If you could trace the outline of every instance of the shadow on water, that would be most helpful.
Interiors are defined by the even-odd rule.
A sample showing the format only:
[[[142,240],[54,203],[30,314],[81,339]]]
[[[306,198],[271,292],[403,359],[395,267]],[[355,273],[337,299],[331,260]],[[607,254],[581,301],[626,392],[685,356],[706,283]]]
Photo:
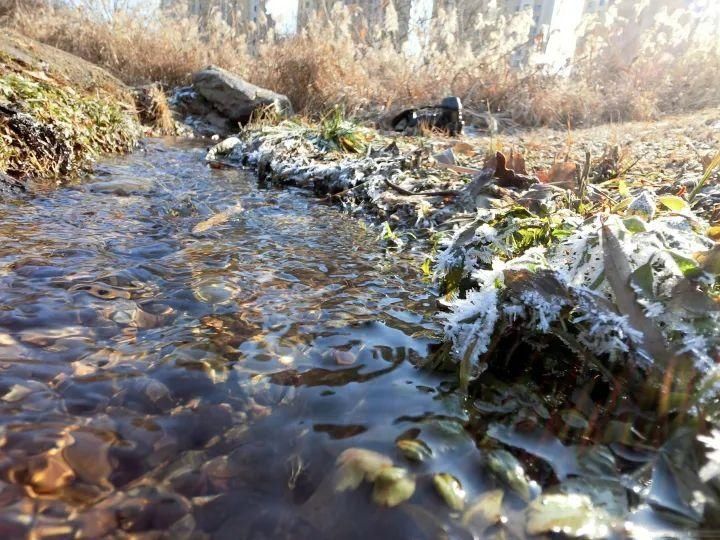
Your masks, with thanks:
[[[467,491],[483,490],[474,442],[461,427],[467,420],[459,396],[443,390],[443,377],[416,369],[415,362],[425,357],[435,328],[431,320],[434,300],[417,280],[417,262],[406,256],[383,256],[373,235],[354,220],[295,191],[262,191],[247,172],[205,168],[202,149],[189,142],[149,141],[144,152],[103,162],[87,184],[0,205],[0,499],[0,536],[83,537],[154,532],[170,537],[259,538],[434,538],[452,529],[449,511],[422,477],[431,471],[428,464],[405,464],[420,475],[413,501],[389,511],[372,504],[368,485],[349,493],[335,494],[332,483],[335,458],[347,447],[379,450],[401,463],[394,441],[411,430],[436,450],[432,466],[468,479]],[[244,210],[213,226],[197,225],[239,204]]]

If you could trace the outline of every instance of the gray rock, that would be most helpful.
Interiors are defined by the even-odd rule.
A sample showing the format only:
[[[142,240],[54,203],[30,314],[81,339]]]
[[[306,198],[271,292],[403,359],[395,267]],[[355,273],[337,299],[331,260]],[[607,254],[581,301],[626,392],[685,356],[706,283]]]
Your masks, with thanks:
[[[0,196],[22,193],[26,190],[25,185],[20,181],[10,176],[0,172]]]
[[[255,109],[263,106],[272,105],[279,114],[288,116],[293,114],[292,105],[287,97],[249,83],[238,76],[221,68],[211,66],[193,75],[193,89],[215,109],[232,122],[247,122]]]
[[[224,140],[213,147],[209,150],[206,156],[206,161],[213,161],[219,158],[227,156],[231,153],[234,148],[242,143],[240,139],[236,137],[231,137]]]
[[[189,87],[181,87],[176,89],[170,98],[169,102],[172,108],[184,116],[204,116],[210,113],[213,109],[212,105],[205,99],[196,92],[193,88]]]

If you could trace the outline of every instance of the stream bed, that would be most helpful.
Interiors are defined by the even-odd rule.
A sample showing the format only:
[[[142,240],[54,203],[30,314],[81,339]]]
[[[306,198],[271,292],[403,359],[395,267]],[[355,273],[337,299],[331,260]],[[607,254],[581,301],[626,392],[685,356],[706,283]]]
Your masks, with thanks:
[[[693,440],[681,430],[658,451],[635,428],[640,412],[622,391],[605,397],[601,378],[557,401],[555,388],[568,373],[533,371],[532,354],[517,373],[499,363],[484,375],[471,398],[457,390],[456,376],[419,367],[432,353],[439,335],[436,295],[421,278],[421,256],[384,250],[374,228],[298,189],[263,189],[251,171],[207,167],[204,146],[194,141],[152,139],[133,155],[104,159],[86,182],[0,202],[0,538],[345,539],[527,538],[536,536],[689,538],[703,516],[703,499],[685,474]],[[611,418],[595,435],[596,418]]]
[[[203,148],[194,142],[151,140],[133,155],[104,160],[86,183],[0,204],[0,536],[44,538],[149,537],[196,538],[426,538],[452,535],[453,518],[428,481],[420,481],[412,503],[381,510],[370,500],[370,487],[336,494],[333,481],[336,456],[351,447],[375,450],[402,462],[394,444],[398,437],[421,437],[435,450],[432,464],[406,465],[422,476],[436,469],[463,477],[469,492],[484,490],[474,442],[462,427],[468,418],[449,378],[416,368],[438,331],[432,320],[436,301],[419,277],[419,262],[408,255],[384,255],[375,234],[353,218],[296,190],[261,190],[251,172],[207,168]]]

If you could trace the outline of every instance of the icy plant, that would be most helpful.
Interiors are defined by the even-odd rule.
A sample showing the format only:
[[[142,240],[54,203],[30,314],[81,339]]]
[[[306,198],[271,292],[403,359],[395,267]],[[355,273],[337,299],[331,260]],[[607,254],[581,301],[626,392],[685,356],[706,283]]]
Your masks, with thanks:
[[[445,333],[452,340],[456,357],[467,367],[476,364],[479,357],[486,352],[499,317],[498,306],[498,291],[492,284],[479,291],[474,290],[467,293],[466,298],[458,299],[454,302],[452,313],[445,315]],[[481,371],[485,366],[476,366]]]
[[[664,213],[649,222],[636,217],[603,216],[580,223],[572,215],[560,216],[549,226],[539,218],[512,209],[505,217],[498,211],[486,213],[475,222],[457,231],[438,258],[437,272],[445,276],[451,275],[456,288],[461,281],[457,274],[469,275],[477,285],[471,290],[450,290],[459,296],[451,301],[451,313],[444,315],[446,333],[452,341],[457,362],[471,364],[476,371],[484,367],[489,344],[498,326],[513,327],[530,342],[540,346],[544,335],[555,334],[573,350],[583,349],[610,363],[630,356],[639,367],[647,368],[664,360],[654,354],[657,349],[648,349],[649,333],[658,333],[667,351],[691,357],[698,372],[705,373],[713,366],[712,351],[720,345],[715,329],[720,325],[720,312],[707,294],[714,281],[711,269],[700,266],[698,254],[712,253],[714,243],[702,233],[708,226],[691,214]],[[620,269],[607,266],[609,260],[617,260],[628,268],[628,277],[614,276]],[[482,252],[493,254],[490,265],[476,254]],[[617,246],[608,243],[602,228],[617,241]],[[573,233],[566,232],[565,225],[578,226]],[[467,273],[469,264],[477,268]]]
[[[698,440],[705,444],[708,450],[707,455],[708,462],[702,467],[699,474],[701,479],[706,482],[720,475],[720,430],[714,428],[709,436],[698,436]]]

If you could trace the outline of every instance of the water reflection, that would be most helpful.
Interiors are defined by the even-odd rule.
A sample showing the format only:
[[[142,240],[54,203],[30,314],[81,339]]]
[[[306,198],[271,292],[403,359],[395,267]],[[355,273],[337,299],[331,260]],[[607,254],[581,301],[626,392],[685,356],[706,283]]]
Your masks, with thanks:
[[[384,258],[371,235],[351,219],[296,192],[260,191],[247,173],[204,168],[201,148],[155,141],[144,152],[104,163],[91,183],[0,206],[0,537],[91,537],[150,533],[175,538],[429,538],[462,535],[428,476],[436,468],[462,479],[470,495],[488,487],[478,473],[475,444],[462,427],[467,420],[460,397],[441,391],[443,377],[417,370],[413,364],[427,354],[433,300],[417,281],[415,261],[402,257]],[[334,460],[350,446],[373,449],[402,460],[394,441],[410,433],[432,448],[434,461],[409,464],[420,476],[412,502],[381,512],[370,500],[369,487],[338,495],[333,488]],[[227,219],[208,220],[227,210]]]

